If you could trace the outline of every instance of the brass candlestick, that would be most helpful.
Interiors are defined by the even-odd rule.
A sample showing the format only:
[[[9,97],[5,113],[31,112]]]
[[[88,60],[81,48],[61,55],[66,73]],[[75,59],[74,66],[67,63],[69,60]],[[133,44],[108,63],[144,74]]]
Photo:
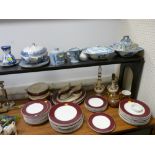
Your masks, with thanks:
[[[119,105],[119,99],[120,101],[119,96],[119,87],[117,81],[117,79],[114,73],[112,75],[112,81],[110,85],[109,84],[107,88],[108,92],[108,101],[110,106],[113,107],[118,107]]]
[[[98,79],[96,84],[94,88],[94,91],[98,94],[100,94],[104,91],[105,87],[102,83],[102,68],[100,65],[98,68]]]
[[[5,101],[2,105],[2,108],[8,109],[12,107],[15,103],[13,101],[9,101],[8,98],[7,92],[5,88],[4,87],[4,81],[0,81],[0,86],[2,94],[4,98],[4,102]]]

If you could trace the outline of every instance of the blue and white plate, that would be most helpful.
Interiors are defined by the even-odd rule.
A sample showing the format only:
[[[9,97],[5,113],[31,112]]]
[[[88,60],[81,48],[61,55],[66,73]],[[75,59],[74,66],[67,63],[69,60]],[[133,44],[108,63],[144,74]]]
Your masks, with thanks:
[[[48,56],[45,61],[40,63],[32,64],[30,64],[23,60],[20,61],[19,65],[24,68],[36,68],[44,66],[49,64],[50,60]]]
[[[20,60],[16,60],[16,63],[12,64],[3,64],[3,62],[0,62],[0,66],[3,67],[11,67],[19,64]]]

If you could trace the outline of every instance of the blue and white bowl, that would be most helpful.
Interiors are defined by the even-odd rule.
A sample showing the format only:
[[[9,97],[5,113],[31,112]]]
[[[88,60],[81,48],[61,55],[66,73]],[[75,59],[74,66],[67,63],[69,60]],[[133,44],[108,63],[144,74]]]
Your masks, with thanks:
[[[83,52],[86,54],[92,59],[96,60],[105,59],[111,58],[111,57],[115,56],[114,50],[112,48],[103,46],[96,46],[94,47],[88,48]]]

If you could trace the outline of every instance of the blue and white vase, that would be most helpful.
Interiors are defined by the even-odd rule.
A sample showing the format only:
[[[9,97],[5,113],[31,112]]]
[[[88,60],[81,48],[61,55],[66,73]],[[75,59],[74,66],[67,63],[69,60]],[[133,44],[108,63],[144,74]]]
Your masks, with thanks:
[[[3,49],[4,54],[3,55],[2,64],[5,65],[10,66],[16,64],[16,59],[15,58],[11,53],[11,46],[1,46],[2,51]]]

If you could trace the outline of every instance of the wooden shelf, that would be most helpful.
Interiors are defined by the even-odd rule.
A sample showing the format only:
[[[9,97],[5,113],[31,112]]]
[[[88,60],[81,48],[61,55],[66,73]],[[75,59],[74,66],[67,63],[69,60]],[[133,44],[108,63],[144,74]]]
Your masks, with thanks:
[[[81,62],[74,64],[68,63],[61,65],[53,66],[49,64],[49,65],[43,67],[28,69],[23,68],[18,65],[17,66],[9,67],[0,67],[0,75],[15,74],[23,73],[34,72],[46,71],[53,70],[67,69],[72,68],[86,67],[95,66],[104,65],[117,64],[128,63],[132,63],[137,62],[144,61],[144,58],[140,56],[136,56],[129,58],[124,58],[117,56],[114,57],[114,58],[106,60],[98,61],[93,60],[89,60],[85,62]]]
[[[49,122],[47,122],[41,125],[33,126],[26,124],[23,119],[20,111],[22,110],[18,109],[10,111],[9,112],[5,114],[12,115],[17,115],[21,117],[19,121],[17,122],[17,126],[18,134],[21,135],[59,135],[62,133],[59,133],[53,130],[50,125]],[[131,133],[134,131],[138,131],[149,128],[151,131],[155,125],[155,120],[153,117],[150,122],[150,123],[145,126],[137,127],[130,125],[126,123],[119,117],[117,108],[111,108],[109,107],[104,113],[108,114],[108,115],[112,116],[116,124],[116,128],[115,129],[111,134],[126,134]],[[82,104],[80,105],[84,115],[84,122],[81,128],[78,130],[70,134],[75,135],[96,135],[97,133],[91,130],[88,125],[87,122],[87,121],[89,117],[92,113],[87,110],[84,106],[84,104]],[[29,100],[24,100],[20,101],[17,101],[17,104],[22,104],[27,102]]]
[[[122,64],[120,66],[119,85],[121,90],[123,85],[124,72],[126,67],[130,67],[133,73],[133,77],[132,84],[131,88],[132,98],[136,98],[137,97],[140,81],[141,76],[144,62],[144,58],[138,55],[130,58],[122,58],[117,56],[111,59],[100,61],[89,60],[85,62],[80,62],[75,64],[67,63],[63,65],[54,66],[50,65],[43,67],[30,69],[26,69],[22,68],[18,65],[13,67],[8,68],[0,67],[0,75],[15,74],[33,72],[47,71],[54,70],[67,69],[72,68],[87,67],[103,65],[120,64]],[[18,134],[23,135],[51,135],[60,134],[52,129],[48,121],[44,124],[36,126],[32,126],[25,123],[23,119],[21,114],[20,109],[16,110],[12,110],[7,113],[9,115],[18,115],[21,117],[19,121],[17,123]],[[150,131],[154,128],[155,124],[155,120],[153,117],[149,124],[145,126],[137,127],[130,125],[126,123],[119,117],[118,113],[118,109],[112,108],[109,107],[104,113],[108,114],[114,118],[116,124],[116,128],[115,129],[111,134],[123,134],[130,133],[135,131],[139,131],[145,129],[150,129]],[[92,113],[87,110],[84,106],[84,104],[80,105],[84,115],[84,122],[81,128],[78,130],[70,134],[81,135],[93,135],[97,134],[96,132],[92,131],[89,127],[87,123],[87,121],[89,117]],[[17,104],[22,104],[28,102],[25,100],[21,100],[23,101],[17,101]]]

